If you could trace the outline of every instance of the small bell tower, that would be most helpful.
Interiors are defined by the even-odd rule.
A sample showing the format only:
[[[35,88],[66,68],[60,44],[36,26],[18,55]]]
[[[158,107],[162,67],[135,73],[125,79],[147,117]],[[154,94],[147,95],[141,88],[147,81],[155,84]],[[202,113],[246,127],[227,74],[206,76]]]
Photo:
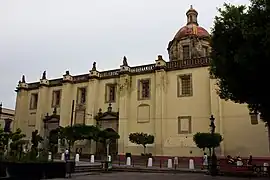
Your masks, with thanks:
[[[198,20],[197,22],[198,13],[195,9],[194,10],[192,5],[191,5],[189,10],[188,10],[186,14],[187,18],[187,25],[192,24],[194,24],[198,26]]]

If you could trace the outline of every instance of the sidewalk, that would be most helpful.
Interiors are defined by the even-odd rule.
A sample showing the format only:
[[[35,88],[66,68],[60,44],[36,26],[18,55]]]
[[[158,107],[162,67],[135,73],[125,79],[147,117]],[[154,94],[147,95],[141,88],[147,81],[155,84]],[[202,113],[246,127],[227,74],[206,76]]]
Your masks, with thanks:
[[[162,173],[163,172],[180,173],[205,173],[208,171],[206,170],[196,169],[192,170],[187,168],[170,168],[162,167],[164,168],[156,167],[150,167],[135,165],[137,166],[131,166],[123,165],[113,164],[113,171],[130,172],[158,172]]]
[[[130,166],[122,164],[119,165],[119,164],[115,162],[114,161],[112,165],[113,167],[112,171],[127,172],[153,172],[161,172],[180,173],[206,173],[207,171],[208,170],[194,169],[194,170],[187,168],[180,167],[174,168],[161,167],[157,166],[147,167],[143,165],[132,165]],[[85,167],[96,166],[100,165],[101,167],[101,163],[99,162],[92,163],[84,161],[81,161],[75,166],[80,167]]]

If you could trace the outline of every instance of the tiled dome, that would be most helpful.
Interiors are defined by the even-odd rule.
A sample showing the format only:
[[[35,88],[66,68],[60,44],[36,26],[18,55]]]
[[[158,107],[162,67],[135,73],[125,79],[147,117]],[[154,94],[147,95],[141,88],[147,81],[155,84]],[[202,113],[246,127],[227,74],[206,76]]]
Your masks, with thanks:
[[[210,37],[210,34],[202,27],[198,26],[195,24],[189,24],[185,26],[180,29],[176,34],[174,38],[174,39],[178,39],[179,40],[184,37],[192,35],[195,35],[202,38],[206,37]]]
[[[186,14],[187,18],[187,25],[181,28],[176,34],[174,38],[178,40],[179,40],[184,37],[192,35],[195,35],[202,38],[206,37],[210,37],[210,35],[204,28],[199,26],[197,21],[198,13],[195,9],[191,6],[189,10],[188,10]]]

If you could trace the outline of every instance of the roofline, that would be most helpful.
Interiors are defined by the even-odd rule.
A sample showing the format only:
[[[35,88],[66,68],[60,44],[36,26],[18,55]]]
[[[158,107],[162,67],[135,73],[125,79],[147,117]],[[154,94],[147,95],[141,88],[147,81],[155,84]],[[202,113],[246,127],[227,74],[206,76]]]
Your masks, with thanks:
[[[146,74],[152,73],[156,71],[156,69],[163,69],[166,71],[173,71],[177,70],[186,69],[196,68],[208,66],[210,65],[210,58],[208,57],[199,57],[201,58],[196,58],[183,60],[164,62],[166,63],[164,66],[160,67],[161,66],[156,66],[156,64],[150,64],[131,67],[129,71],[122,72],[120,69],[116,69],[104,71],[99,72],[99,76],[90,76],[90,73],[73,76],[72,77],[72,81],[68,82],[75,84],[79,83],[88,82],[90,78],[91,79],[95,78],[100,80],[104,79],[119,78],[121,74],[125,73],[130,75],[130,76]],[[19,92],[21,88],[22,89],[29,90],[39,89],[39,87],[43,85],[39,83],[41,82],[34,82],[30,83],[27,83],[28,87],[22,88],[17,87],[16,91]],[[64,82],[63,78],[59,78],[57,79],[53,79],[49,80],[49,84],[47,85],[48,87],[61,86]]]

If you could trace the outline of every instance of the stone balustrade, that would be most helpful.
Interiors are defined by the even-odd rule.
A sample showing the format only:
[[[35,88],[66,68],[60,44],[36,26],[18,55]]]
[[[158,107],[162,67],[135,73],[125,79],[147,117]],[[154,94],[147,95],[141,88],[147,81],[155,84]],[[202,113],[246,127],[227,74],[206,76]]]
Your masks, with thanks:
[[[179,70],[183,69],[194,68],[209,66],[210,62],[210,58],[208,57],[200,57],[202,58],[197,58],[182,60],[175,61],[165,62],[165,64],[162,68],[167,71]],[[136,75],[140,74],[153,73],[157,69],[158,65],[154,64],[149,64],[145,65],[137,66],[134,67],[130,67],[129,71],[124,73],[128,73],[131,75]],[[99,72],[96,78],[100,79],[104,79],[115,78],[119,77],[121,70],[119,69],[115,69],[113,70],[103,71]],[[80,75],[72,76],[72,83],[78,83],[85,82],[89,81],[89,80],[91,76],[88,74],[84,74]],[[59,79],[55,79],[49,80],[48,86],[52,87],[53,86],[61,86],[63,82],[63,78],[57,78]],[[35,89],[39,88],[40,84],[40,82],[35,82],[33,83],[28,83],[27,89],[32,90],[30,89]],[[18,91],[21,87],[17,87]],[[94,71],[98,72],[97,70]]]

